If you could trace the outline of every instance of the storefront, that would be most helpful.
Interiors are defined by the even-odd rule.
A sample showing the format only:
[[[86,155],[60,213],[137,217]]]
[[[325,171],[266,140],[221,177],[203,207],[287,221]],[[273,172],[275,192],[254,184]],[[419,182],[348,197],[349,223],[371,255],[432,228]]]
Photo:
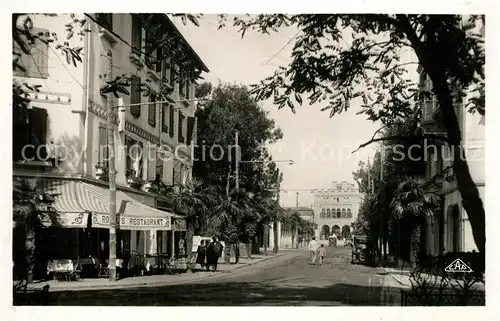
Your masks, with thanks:
[[[55,201],[52,205],[57,212],[57,225],[47,221],[46,228],[40,234],[41,242],[47,250],[43,255],[45,259],[75,259],[79,257],[93,257],[104,259],[109,256],[109,231],[110,223],[109,206],[110,202],[108,189],[80,180],[54,180],[46,179],[43,186],[55,197]],[[185,231],[185,221],[182,216],[169,212],[153,208],[135,200],[121,191],[117,190],[116,195],[117,256],[121,257],[133,253],[152,255],[160,254],[170,256],[177,252],[176,245]]]

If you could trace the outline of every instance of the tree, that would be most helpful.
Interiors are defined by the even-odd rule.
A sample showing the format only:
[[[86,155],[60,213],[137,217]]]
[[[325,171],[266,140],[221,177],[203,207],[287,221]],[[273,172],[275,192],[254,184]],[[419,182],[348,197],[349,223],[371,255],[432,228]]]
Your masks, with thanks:
[[[453,150],[453,170],[457,177],[458,188],[472,228],[475,243],[481,253],[485,251],[485,211],[478,190],[471,177],[462,143],[460,128],[455,112],[454,103],[462,101],[464,94],[471,94],[466,106],[471,113],[485,114],[484,95],[484,69],[485,55],[482,35],[472,29],[475,24],[484,23],[484,16],[471,15],[466,22],[460,15],[385,15],[381,14],[359,15],[304,15],[262,14],[255,17],[235,18],[233,24],[238,27],[243,36],[248,29],[264,33],[274,32],[280,28],[292,26],[298,29],[298,35],[294,41],[291,64],[277,69],[274,74],[255,86],[252,91],[258,100],[272,98],[279,109],[287,106],[294,111],[296,104],[302,105],[304,94],[311,104],[326,101],[327,105],[321,110],[329,110],[331,116],[347,111],[354,100],[362,100],[362,111],[369,119],[387,125],[396,120],[414,118],[414,127],[417,127],[421,101],[432,96],[436,98],[441,117],[438,122],[447,131],[445,136],[425,134],[424,137],[445,140]],[[419,65],[432,82],[433,86],[432,92],[422,90],[409,78],[407,67],[411,65]],[[406,48],[416,53],[417,61],[401,62],[401,53]],[[401,139],[405,137],[373,138],[361,147],[380,140]],[[221,14],[221,28],[226,22],[226,16]]]
[[[196,114],[198,121],[197,141],[201,144],[195,149],[195,160],[193,170],[193,175],[203,179],[206,186],[217,186],[231,196],[231,201],[226,202],[228,212],[235,194],[231,191],[235,183],[234,178],[235,161],[237,150],[234,146],[236,130],[243,134],[239,136],[240,153],[242,162],[239,168],[239,175],[240,189],[255,195],[255,199],[260,201],[276,195],[281,177],[277,167],[267,149],[266,145],[282,138],[282,133],[280,129],[275,127],[275,123],[255,100],[250,96],[247,87],[227,84],[219,84],[214,87],[208,82],[197,86],[196,97],[207,98],[201,105]],[[252,213],[239,212],[246,217],[239,226],[234,226],[238,233],[247,244],[247,250],[256,230],[255,222],[263,225],[265,232],[271,219],[271,208],[266,209],[266,205],[260,205],[245,198],[250,203],[245,205],[252,209]],[[260,217],[257,222],[254,217]]]
[[[193,239],[194,234],[197,227],[201,226],[206,219],[210,206],[213,206],[214,200],[213,192],[203,186],[203,182],[200,180],[195,178],[193,179],[188,179],[181,187],[178,193],[175,193],[173,200],[175,210],[181,213],[185,214],[187,232],[186,239],[186,245],[188,258],[191,258],[192,253]]]
[[[31,182],[25,179],[14,179],[13,200],[13,212],[14,234],[13,251],[14,261],[16,265],[22,265],[16,267],[16,272],[20,282],[14,287],[26,289],[27,284],[32,282],[35,274],[35,256],[36,251],[35,236],[35,231],[37,227],[42,228],[49,226],[60,226],[59,217],[56,210],[51,205],[55,199],[40,186],[39,181]]]
[[[291,233],[292,243],[292,249],[294,246],[298,248],[298,244],[296,243],[297,237],[303,225],[303,220],[300,216],[300,215],[297,211],[292,212],[288,210],[285,217],[283,221],[283,228],[285,231],[289,231]]]
[[[392,201],[392,209],[398,219],[400,219],[406,216],[412,229],[411,238],[411,251],[410,260],[414,268],[415,267],[419,253],[422,250],[421,245],[421,229],[423,225],[425,228],[425,222],[427,217],[432,217],[439,204],[439,199],[436,195],[436,191],[432,189],[431,185],[426,186],[421,184],[414,178],[408,178],[400,184]]]

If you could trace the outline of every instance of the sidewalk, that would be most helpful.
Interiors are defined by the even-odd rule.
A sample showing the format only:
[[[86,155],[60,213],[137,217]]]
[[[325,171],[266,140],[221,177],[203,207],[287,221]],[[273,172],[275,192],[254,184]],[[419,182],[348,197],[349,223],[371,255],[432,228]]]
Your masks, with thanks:
[[[282,251],[276,254],[270,253],[266,256],[262,254],[258,255],[252,255],[252,260],[245,257],[240,257],[238,264],[219,264],[216,272],[208,272],[199,270],[195,272],[189,272],[172,275],[157,275],[137,277],[131,277],[116,281],[116,283],[110,283],[108,279],[102,278],[82,279],[78,281],[66,282],[50,281],[46,281],[30,284],[28,288],[35,289],[41,289],[46,285],[50,285],[50,292],[65,291],[78,291],[133,288],[140,287],[148,287],[169,285],[173,285],[192,282],[198,280],[221,277],[238,269],[255,264],[284,255],[287,251]]]
[[[411,287],[410,276],[411,271],[406,269],[389,268],[383,267],[382,267],[388,275],[399,284],[401,288],[406,289],[410,289]],[[472,287],[471,289],[474,290],[481,291],[485,291],[485,285],[481,283],[475,283]],[[451,285],[446,286],[451,288]]]

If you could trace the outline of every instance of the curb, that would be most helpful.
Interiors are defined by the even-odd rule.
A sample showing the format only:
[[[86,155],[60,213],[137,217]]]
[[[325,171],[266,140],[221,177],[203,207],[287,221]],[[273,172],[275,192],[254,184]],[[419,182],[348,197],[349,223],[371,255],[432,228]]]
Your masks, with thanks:
[[[220,274],[212,274],[207,277],[207,275],[202,275],[195,277],[182,280],[167,281],[159,282],[145,282],[133,284],[122,284],[102,285],[96,286],[97,285],[80,286],[82,287],[55,288],[51,287],[49,292],[66,292],[98,290],[126,289],[136,288],[157,287],[171,285],[179,285],[206,279],[215,279],[223,277],[231,273],[235,270],[239,269],[264,262],[274,258],[282,257],[285,253],[278,253],[278,254],[271,256],[266,257],[258,261],[239,265],[230,270],[226,271],[220,271]]]

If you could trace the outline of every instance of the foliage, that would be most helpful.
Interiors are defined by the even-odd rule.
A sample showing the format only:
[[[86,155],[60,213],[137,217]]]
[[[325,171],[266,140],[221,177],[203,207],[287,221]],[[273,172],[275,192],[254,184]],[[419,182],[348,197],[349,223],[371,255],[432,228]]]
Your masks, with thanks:
[[[474,299],[482,299],[484,305],[484,292],[476,290],[479,284],[485,284],[484,274],[485,270],[485,259],[483,254],[474,251],[472,252],[449,252],[436,257],[429,256],[424,253],[420,255],[418,265],[411,271],[410,276],[411,287],[408,296],[417,300],[419,305],[436,305],[434,306],[446,305],[446,299],[454,301],[452,305],[468,305]],[[466,273],[446,272],[445,269],[457,259],[461,260],[473,271]]]
[[[282,138],[282,133],[280,129],[276,129],[274,121],[268,117],[268,113],[263,110],[249,94],[246,87],[226,84],[220,84],[210,91],[211,84],[203,84],[198,87],[198,91],[205,90],[204,97],[208,97],[207,101],[202,103],[196,114],[198,121],[197,141],[204,144],[195,150],[195,162],[193,170],[193,174],[198,177],[202,177],[207,185],[225,186],[227,182],[227,173],[235,168],[236,149],[235,145],[235,132],[239,131],[239,144],[241,152],[241,159],[245,163],[240,163],[239,174],[240,186],[250,192],[256,193],[271,190],[277,190],[278,170],[269,153],[266,145]],[[215,148],[212,146],[222,146],[222,153]],[[220,156],[221,160],[211,159]],[[213,156],[209,154],[212,149]]]
[[[408,178],[400,184],[391,203],[393,211],[397,218],[401,218],[405,215],[409,215],[413,217],[432,217],[434,212],[439,205],[439,199],[436,193],[436,191],[423,185],[414,178]]]
[[[288,65],[279,67],[274,74],[255,85],[252,91],[258,101],[271,98],[279,108],[288,107],[293,111],[307,99],[310,104],[326,102],[322,110],[329,110],[331,116],[347,111],[353,102],[361,104],[361,111],[369,120],[379,121],[384,125],[389,125],[396,121],[412,119],[416,124],[424,98],[435,98],[442,117],[437,121],[446,131],[446,136],[424,133],[425,137],[438,137],[454,147],[453,169],[457,177],[457,184],[472,227],[475,242],[481,252],[485,250],[485,211],[479,192],[472,179],[462,146],[461,130],[455,112],[455,103],[467,97],[467,109],[485,115],[484,95],[485,66],[484,34],[484,16],[470,15],[467,20],[461,15],[347,14],[328,15],[322,14],[300,14],[296,15],[274,14],[262,14],[255,16],[235,17],[233,23],[243,35],[250,29],[265,34],[287,27],[293,27],[299,31],[293,40],[292,59]],[[410,78],[408,68],[412,65],[421,68],[422,76],[429,77],[433,87],[431,92],[424,90]],[[406,50],[415,54],[415,61],[402,61],[402,53]],[[226,25],[227,15],[220,15],[221,27]],[[401,139],[404,137],[384,137],[383,140]],[[361,147],[380,140],[373,138]],[[481,31],[476,27],[482,25]]]
[[[15,289],[26,289],[27,284],[33,277],[35,265],[35,248],[34,231],[36,227],[55,226],[60,226],[59,217],[58,213],[52,206],[54,198],[46,192],[37,180],[29,180],[18,178],[14,178],[13,185],[13,215],[14,231],[23,235],[23,244],[13,243],[14,260],[16,264],[16,274],[18,272],[19,282],[14,285]],[[19,240],[17,237],[13,239]]]

